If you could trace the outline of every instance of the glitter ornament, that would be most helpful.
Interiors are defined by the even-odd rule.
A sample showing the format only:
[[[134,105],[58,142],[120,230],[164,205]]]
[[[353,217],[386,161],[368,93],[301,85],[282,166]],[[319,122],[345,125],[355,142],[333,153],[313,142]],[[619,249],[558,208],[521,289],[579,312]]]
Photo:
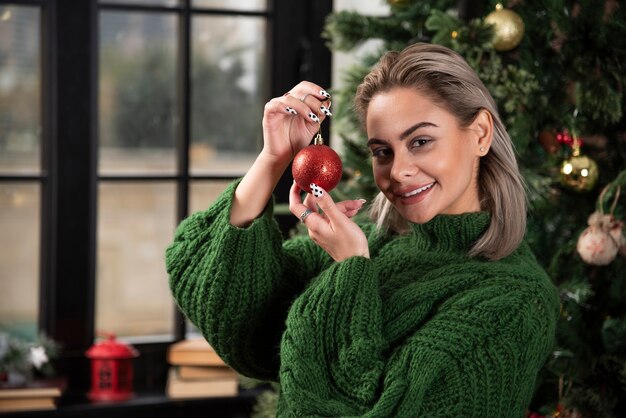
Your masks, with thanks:
[[[572,149],[573,148],[572,156],[561,164],[560,171],[560,178],[561,184],[573,190],[580,192],[584,192],[592,190],[596,186],[599,176],[599,170],[597,164],[593,159],[581,154],[580,148],[582,143],[581,138],[573,137]],[[560,139],[560,133],[556,138],[561,142],[567,144],[567,138],[564,140]]]
[[[321,187],[328,192],[337,186],[342,177],[342,163],[340,158],[336,152],[331,148],[323,144],[323,139],[320,133],[315,136],[314,144],[308,146],[299,151],[295,157],[292,164],[292,175],[299,188],[311,194],[310,184],[313,183]]]
[[[494,33],[493,46],[496,51],[508,51],[518,46],[523,37],[525,29],[524,23],[520,16],[512,10],[506,9],[500,4],[496,4],[496,10],[490,13],[485,19],[485,23],[489,24],[494,26]]]
[[[593,189],[597,183],[599,174],[599,170],[596,162],[590,158],[584,155],[574,155],[569,159],[564,161],[561,166],[561,183],[565,186],[573,190],[581,192],[589,191]]]

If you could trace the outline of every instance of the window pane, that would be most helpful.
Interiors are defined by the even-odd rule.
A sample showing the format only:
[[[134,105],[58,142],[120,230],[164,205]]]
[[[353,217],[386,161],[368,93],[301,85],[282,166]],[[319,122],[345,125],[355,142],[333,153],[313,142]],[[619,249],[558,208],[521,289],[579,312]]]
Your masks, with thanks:
[[[206,210],[226,188],[232,181],[227,180],[221,180],[217,181],[193,181],[190,185],[190,196],[189,209],[190,213]]]
[[[192,134],[190,154],[190,167],[193,174],[212,174],[217,173],[237,175],[245,173],[258,153],[262,144],[261,123],[267,88],[265,35],[266,23],[264,18],[246,17],[203,16],[194,18],[192,25],[193,34],[192,85]]]
[[[236,1],[228,0],[193,0],[193,7],[205,7],[209,8],[232,9],[236,10],[259,11],[265,11],[267,8],[267,0],[240,0]]]
[[[40,10],[34,7],[0,6],[0,173],[40,174],[41,130],[40,92],[41,88],[40,59]]]
[[[175,6],[179,5],[179,0],[98,0],[102,3],[110,3],[130,5],[139,5],[160,6]]]
[[[175,171],[176,91],[176,16],[149,13],[101,12],[100,24],[99,135],[99,174],[171,173]]]
[[[132,336],[173,335],[173,303],[168,285],[164,259],[167,246],[171,243],[175,226],[175,203],[176,189],[172,183],[104,183],[99,186],[96,291],[96,330],[112,332],[120,336]]]
[[[0,183],[0,249],[0,316],[0,329],[9,330],[27,336],[35,336],[37,329],[39,283],[40,213],[40,188],[39,184],[15,183]]]

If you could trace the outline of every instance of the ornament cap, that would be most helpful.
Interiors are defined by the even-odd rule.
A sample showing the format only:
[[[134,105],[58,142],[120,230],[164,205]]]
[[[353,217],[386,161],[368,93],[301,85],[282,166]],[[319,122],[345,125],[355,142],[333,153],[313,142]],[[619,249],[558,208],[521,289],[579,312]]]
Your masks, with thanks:
[[[110,333],[103,334],[106,336],[106,340],[94,344],[87,350],[86,355],[88,358],[97,359],[114,359],[133,358],[138,356],[137,350],[132,346],[119,342],[116,338],[114,334]]]

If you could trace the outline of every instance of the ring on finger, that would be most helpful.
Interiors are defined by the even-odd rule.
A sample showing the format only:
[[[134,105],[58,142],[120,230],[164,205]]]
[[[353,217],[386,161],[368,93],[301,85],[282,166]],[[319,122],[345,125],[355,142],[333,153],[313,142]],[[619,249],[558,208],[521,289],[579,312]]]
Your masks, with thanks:
[[[305,93],[300,99],[300,101],[304,103],[306,98],[311,94],[309,93]]]
[[[311,209],[306,209],[299,217],[301,223],[304,223],[305,219],[313,212]]]

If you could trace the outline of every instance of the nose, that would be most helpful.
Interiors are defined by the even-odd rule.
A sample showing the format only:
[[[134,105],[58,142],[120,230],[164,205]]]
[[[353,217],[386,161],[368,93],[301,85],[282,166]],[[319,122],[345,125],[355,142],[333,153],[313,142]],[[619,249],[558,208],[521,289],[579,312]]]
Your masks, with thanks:
[[[419,170],[417,166],[409,154],[405,152],[398,152],[394,157],[390,175],[392,179],[398,182],[402,182],[411,177],[416,175]]]

